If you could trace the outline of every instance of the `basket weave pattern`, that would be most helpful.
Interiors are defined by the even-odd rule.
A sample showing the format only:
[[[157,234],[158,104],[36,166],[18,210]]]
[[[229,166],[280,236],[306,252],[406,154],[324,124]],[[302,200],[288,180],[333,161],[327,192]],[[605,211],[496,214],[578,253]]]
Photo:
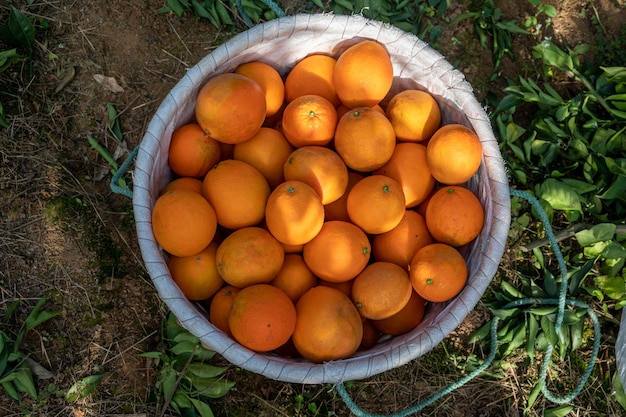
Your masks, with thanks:
[[[510,221],[510,205],[508,183],[503,161],[487,115],[474,96],[471,87],[460,72],[454,69],[441,54],[416,37],[391,26],[359,16],[313,15],[298,15],[277,19],[257,26],[234,37],[192,67],[171,91],[156,112],[140,145],[134,173],[133,205],[138,238],[144,262],[159,295],[185,328],[198,337],[205,346],[217,352],[235,365],[275,380],[308,384],[333,383],[365,378],[395,368],[423,355],[433,348],[461,323],[478,302],[497,271],[505,247]],[[485,225],[478,239],[462,249],[467,261],[469,273],[467,285],[460,295],[448,303],[430,304],[422,324],[409,333],[380,342],[370,350],[359,352],[352,358],[320,364],[249,351],[213,326],[199,307],[187,300],[172,280],[166,265],[166,258],[152,235],[151,212],[159,192],[172,176],[167,164],[167,156],[171,134],[175,129],[193,118],[196,94],[207,79],[220,73],[233,71],[239,64],[255,60],[266,62],[285,75],[296,62],[312,53],[324,53],[337,56],[349,46],[365,38],[375,39],[385,45],[392,58],[395,76],[392,93],[408,88],[427,89],[436,99],[441,108],[443,124],[460,123],[472,128],[478,135],[483,147],[483,161],[477,173],[466,185],[477,194],[485,209]]]

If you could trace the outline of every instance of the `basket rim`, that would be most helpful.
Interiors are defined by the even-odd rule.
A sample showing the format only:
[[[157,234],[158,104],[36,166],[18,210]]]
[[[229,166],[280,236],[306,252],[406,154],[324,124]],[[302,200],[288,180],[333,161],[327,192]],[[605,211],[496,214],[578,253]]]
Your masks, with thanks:
[[[390,25],[357,15],[347,16],[328,14],[301,14],[275,19],[238,34],[211,52],[190,69],[173,88],[158,108],[140,144],[135,167],[133,201],[138,239],[145,265],[159,295],[183,327],[198,337],[204,346],[219,353],[232,364],[276,380],[299,383],[335,383],[364,378],[401,366],[429,351],[460,325],[478,302],[497,271],[506,243],[510,221],[510,203],[508,181],[503,160],[487,114],[475,98],[472,88],[465,80],[463,74],[453,68],[442,55],[415,36]],[[165,263],[165,258],[152,233],[151,224],[151,211],[161,183],[152,174],[156,169],[164,170],[162,138],[171,133],[175,125],[189,119],[189,106],[185,106],[185,98],[194,97],[199,87],[210,75],[233,69],[233,60],[240,59],[262,43],[288,39],[294,42],[302,35],[332,36],[341,40],[364,37],[376,39],[387,45],[402,49],[405,55],[399,56],[396,69],[400,77],[411,68],[412,60],[418,55],[427,55],[432,62],[430,69],[443,90],[447,90],[480,138],[483,148],[482,174],[489,180],[484,185],[493,210],[485,217],[490,231],[482,241],[474,243],[473,251],[478,249],[483,256],[472,272],[473,281],[459,296],[444,305],[431,305],[430,320],[418,326],[419,332],[381,342],[373,349],[350,358],[319,364],[251,351],[240,345],[211,324],[197,305],[186,299],[173,281]]]

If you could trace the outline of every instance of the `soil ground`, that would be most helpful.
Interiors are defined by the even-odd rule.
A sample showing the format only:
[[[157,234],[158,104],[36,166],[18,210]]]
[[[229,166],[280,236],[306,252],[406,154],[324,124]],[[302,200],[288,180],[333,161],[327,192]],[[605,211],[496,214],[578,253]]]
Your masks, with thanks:
[[[38,375],[39,390],[47,392],[38,402],[26,397],[20,405],[0,391],[0,415],[82,416],[157,415],[149,396],[155,382],[156,363],[137,354],[161,348],[161,323],[166,311],[146,273],[136,239],[130,198],[110,192],[110,165],[86,141],[91,135],[121,163],[140,141],[159,103],[187,70],[216,47],[234,35],[234,31],[220,30],[188,14],[182,18],[157,12],[166,2],[158,0],[129,1],[43,1],[26,8],[23,1],[9,1],[0,6],[0,21],[5,22],[11,4],[28,14],[48,23],[48,29],[38,29],[33,58],[0,74],[2,103],[9,120],[10,128],[0,130],[0,314],[15,300],[21,300],[16,314],[23,319],[42,296],[47,296],[46,310],[60,310],[61,314],[28,334],[22,349],[51,373]],[[349,415],[348,409],[329,386],[306,386],[276,382],[231,366],[227,376],[237,382],[236,389],[212,405],[217,416]],[[517,62],[505,57],[499,78],[489,81],[493,70],[491,52],[481,48],[469,20],[454,26],[444,22],[443,36],[433,44],[464,73],[481,101],[491,94],[500,95],[506,79],[535,73],[536,62],[530,54],[537,37],[516,34],[513,44]],[[358,385],[352,392],[360,406],[371,412],[386,413],[398,412],[458,377],[454,370],[436,369],[419,360]],[[516,378],[528,370],[512,370],[503,379],[479,378],[427,409],[424,416],[520,416],[530,388]],[[557,7],[557,16],[541,30],[541,36],[552,36],[557,42],[573,45],[618,33],[626,18],[624,3],[613,0],[544,1]],[[487,314],[481,306],[430,357],[436,361],[437,355],[453,356],[454,347],[465,340],[467,333],[482,323]],[[61,393],[83,377],[104,372],[105,376],[94,393],[72,404],[65,401]],[[504,0],[496,2],[508,20],[520,22],[536,13],[534,7],[524,1]],[[124,140],[118,143],[109,130],[108,102],[117,110]],[[446,15],[451,19],[467,11],[470,1],[452,1]],[[282,4],[287,15],[305,10],[305,2],[287,1]],[[122,89],[117,93],[94,79],[98,75],[112,77]],[[598,380],[590,382],[595,395],[609,395]],[[594,415],[581,398],[575,407],[578,413]],[[15,330],[16,321],[2,323],[2,329]],[[605,347],[602,361],[610,361],[611,349]]]

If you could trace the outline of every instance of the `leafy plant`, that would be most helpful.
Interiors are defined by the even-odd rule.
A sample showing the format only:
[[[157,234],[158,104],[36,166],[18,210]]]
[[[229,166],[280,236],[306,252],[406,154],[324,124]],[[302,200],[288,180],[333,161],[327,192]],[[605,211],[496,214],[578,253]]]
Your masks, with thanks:
[[[431,41],[436,41],[441,35],[443,30],[441,25],[427,21],[425,27],[422,28],[424,18],[443,18],[450,5],[449,0],[431,0],[415,1],[403,0],[398,2],[387,0],[359,0],[355,1],[339,0],[332,0],[326,8],[321,0],[312,0],[316,7],[325,11],[329,10],[336,14],[361,14],[365,17],[392,24],[405,31],[418,35],[422,38],[427,38]]]
[[[271,20],[277,17],[282,13],[271,1],[257,0],[207,0],[203,1],[193,0],[167,0],[166,5],[158,12],[163,13],[174,12],[178,17],[182,17],[186,13],[191,13],[203,19],[207,19],[212,25],[219,29],[223,26],[235,28],[235,20],[238,16],[249,26],[259,23],[262,20]]]
[[[495,6],[494,0],[472,0],[469,8],[469,12],[461,14],[452,21],[453,25],[465,19],[471,19],[473,23],[474,28],[478,35],[481,46],[485,49],[489,50],[489,42],[491,38],[491,46],[494,67],[491,79],[495,79],[504,56],[507,55],[513,60],[515,59],[512,46],[512,38],[513,34],[530,34],[527,30],[521,28],[512,20],[504,21],[501,9]]]
[[[43,323],[59,314],[61,310],[51,311],[41,310],[46,301],[46,297],[42,297],[38,302],[15,334],[10,333],[8,326],[3,326],[4,330],[0,330],[0,386],[7,394],[11,398],[16,401],[21,401],[21,394],[25,393],[29,395],[34,399],[38,399],[38,394],[30,367],[26,361],[29,356],[20,350],[23,340],[27,332],[34,329]],[[7,309],[2,318],[2,323],[8,323],[21,301],[16,299]]]
[[[208,400],[224,397],[233,388],[234,382],[225,379],[223,374],[227,371],[228,367],[219,367],[208,363],[216,353],[204,348],[196,337],[177,324],[175,316],[170,313],[165,320],[164,338],[167,344],[166,352],[153,351],[141,354],[140,356],[155,359],[159,362],[159,370],[154,394],[156,398],[157,408],[161,410],[159,415],[163,416],[170,407],[182,416],[198,416],[205,417],[214,416]]]

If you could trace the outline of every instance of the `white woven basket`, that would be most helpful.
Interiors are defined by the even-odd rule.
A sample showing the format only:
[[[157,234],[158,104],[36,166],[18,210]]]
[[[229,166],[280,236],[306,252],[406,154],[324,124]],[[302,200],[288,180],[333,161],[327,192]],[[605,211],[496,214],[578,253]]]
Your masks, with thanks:
[[[257,26],[232,38],[192,67],[171,91],[156,112],[140,145],[134,172],[133,205],[140,248],[149,274],[161,298],[185,328],[198,337],[206,347],[219,353],[234,365],[276,380],[308,384],[333,383],[365,378],[395,368],[423,355],[433,348],[458,326],[476,305],[497,271],[506,243],[510,220],[510,205],[508,183],[503,161],[488,118],[462,74],[451,66],[442,55],[414,36],[389,25],[357,16],[323,15],[298,15],[281,18]],[[470,127],[479,135],[485,156],[478,172],[466,185],[478,195],[485,208],[485,223],[483,231],[473,243],[463,249],[469,268],[468,284],[460,295],[448,303],[431,304],[421,325],[409,333],[380,342],[372,349],[360,352],[350,359],[314,364],[306,360],[290,359],[266,353],[256,353],[243,347],[212,325],[199,307],[186,299],[173,281],[166,265],[166,258],[153,236],[151,224],[151,211],[160,190],[172,177],[167,161],[170,138],[174,129],[193,119],[196,94],[206,80],[217,74],[234,70],[238,65],[250,61],[259,60],[272,65],[284,75],[299,60],[312,53],[325,53],[337,56],[342,50],[364,38],[374,39],[385,45],[393,61],[395,78],[392,90],[411,88],[427,89],[437,100],[442,110],[442,123],[460,123]]]

